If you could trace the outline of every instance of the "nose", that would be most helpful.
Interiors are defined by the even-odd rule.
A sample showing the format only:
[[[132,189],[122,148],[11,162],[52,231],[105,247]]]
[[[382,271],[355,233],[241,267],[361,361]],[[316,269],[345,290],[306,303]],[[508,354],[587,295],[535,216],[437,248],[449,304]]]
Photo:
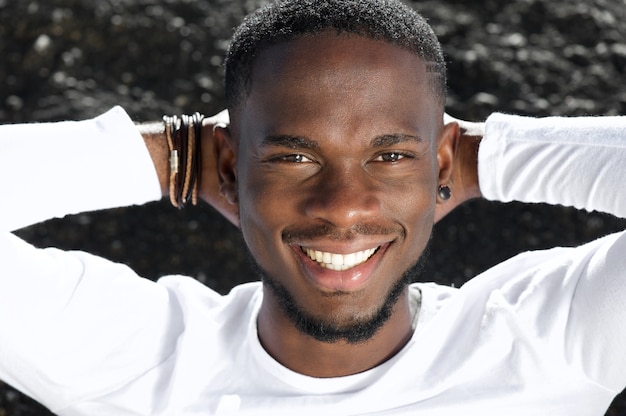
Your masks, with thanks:
[[[324,173],[319,176],[309,191],[310,195],[306,200],[305,213],[310,218],[320,220],[333,225],[338,228],[348,229],[356,224],[365,222],[379,216],[381,207],[376,182],[362,168],[325,169]]]

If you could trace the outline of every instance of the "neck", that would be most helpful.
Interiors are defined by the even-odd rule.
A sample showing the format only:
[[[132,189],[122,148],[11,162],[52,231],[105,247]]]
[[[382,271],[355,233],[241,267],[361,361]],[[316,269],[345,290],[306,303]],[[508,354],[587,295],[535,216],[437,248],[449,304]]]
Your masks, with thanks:
[[[405,290],[394,306],[390,319],[367,341],[356,343],[349,343],[343,340],[328,342],[319,341],[299,331],[283,312],[270,291],[265,291],[263,303],[258,317],[258,333],[261,344],[270,355],[284,366],[299,373],[317,378],[346,376],[368,370],[384,362],[395,355],[411,338],[413,331],[407,290]]]

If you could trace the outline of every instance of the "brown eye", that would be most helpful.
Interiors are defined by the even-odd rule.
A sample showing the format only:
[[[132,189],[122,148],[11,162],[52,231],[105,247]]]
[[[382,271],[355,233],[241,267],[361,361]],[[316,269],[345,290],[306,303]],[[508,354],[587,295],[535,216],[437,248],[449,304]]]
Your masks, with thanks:
[[[396,162],[406,157],[407,156],[403,154],[398,152],[387,152],[389,153],[384,153],[378,156],[376,160],[378,161],[387,162]]]
[[[312,162],[312,160],[301,154],[287,154],[289,155],[284,155],[277,158],[278,161],[290,163],[307,163]]]

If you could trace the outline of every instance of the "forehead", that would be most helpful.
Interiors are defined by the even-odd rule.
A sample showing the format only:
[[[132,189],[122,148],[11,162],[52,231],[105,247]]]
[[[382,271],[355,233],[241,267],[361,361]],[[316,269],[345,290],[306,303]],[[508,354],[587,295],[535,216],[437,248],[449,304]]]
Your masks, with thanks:
[[[253,128],[258,133],[275,134],[277,130],[314,124],[316,120],[332,126],[347,125],[358,128],[377,122],[380,128],[412,130],[421,129],[420,136],[435,135],[434,128],[426,129],[426,121],[435,121],[442,116],[437,101],[430,87],[426,63],[414,53],[385,42],[351,34],[338,34],[334,31],[305,36],[267,48],[257,57],[253,70],[249,95],[243,102],[237,119],[242,135]]]

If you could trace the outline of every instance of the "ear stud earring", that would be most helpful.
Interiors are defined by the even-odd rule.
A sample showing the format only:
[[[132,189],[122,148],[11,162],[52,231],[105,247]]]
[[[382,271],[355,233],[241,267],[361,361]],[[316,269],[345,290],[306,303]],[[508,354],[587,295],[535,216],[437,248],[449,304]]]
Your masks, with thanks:
[[[446,185],[440,185],[437,192],[439,197],[444,201],[446,201],[450,199],[452,193],[450,188]]]

